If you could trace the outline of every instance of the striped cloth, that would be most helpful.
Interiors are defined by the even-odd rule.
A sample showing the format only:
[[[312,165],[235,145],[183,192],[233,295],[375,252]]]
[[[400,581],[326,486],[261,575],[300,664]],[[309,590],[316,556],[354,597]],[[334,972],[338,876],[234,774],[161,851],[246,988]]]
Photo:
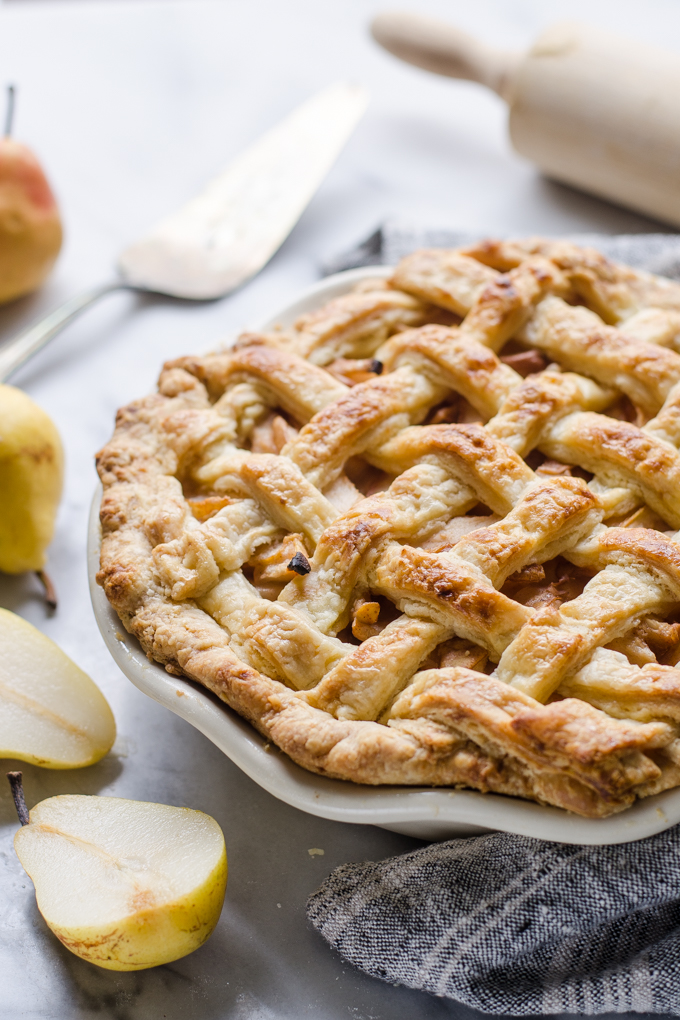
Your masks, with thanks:
[[[456,1000],[482,1012],[518,1016],[540,1014],[638,1012],[680,1015],[680,826],[645,840],[616,846],[593,847],[559,844],[500,832],[433,845],[385,861],[348,864],[336,869],[307,903],[309,921],[348,962],[374,977]]]

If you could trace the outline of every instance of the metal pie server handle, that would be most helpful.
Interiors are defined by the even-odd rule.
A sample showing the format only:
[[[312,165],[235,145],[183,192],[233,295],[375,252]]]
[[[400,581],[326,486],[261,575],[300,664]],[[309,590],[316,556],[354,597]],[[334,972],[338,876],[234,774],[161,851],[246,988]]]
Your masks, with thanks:
[[[84,292],[0,347],[0,382],[5,380],[79,314],[108,292],[123,288],[143,290],[193,300],[210,300],[226,295],[259,271],[285,240],[333,164],[366,107],[368,94],[359,86],[337,82],[305,102],[240,155],[194,199],[155,226],[147,235],[126,249],[119,258],[120,279]]]
[[[14,337],[0,348],[0,383],[4,382],[34,354],[44,346],[65,327],[85,310],[108,293],[129,287],[124,281],[115,281],[89,289],[71,299],[55,310]]]

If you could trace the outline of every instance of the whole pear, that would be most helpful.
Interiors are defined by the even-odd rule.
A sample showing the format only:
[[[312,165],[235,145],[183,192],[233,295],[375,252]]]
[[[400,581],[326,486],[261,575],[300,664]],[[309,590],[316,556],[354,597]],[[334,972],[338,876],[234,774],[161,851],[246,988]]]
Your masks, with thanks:
[[[13,574],[31,570],[41,570],[45,563],[45,553],[53,535],[55,520],[63,484],[63,449],[57,429],[47,413],[22,391],[10,386],[0,384],[0,571]]]
[[[10,137],[0,138],[0,303],[5,303],[37,289],[49,273],[61,248],[63,232],[57,203],[39,161],[28,147]]]

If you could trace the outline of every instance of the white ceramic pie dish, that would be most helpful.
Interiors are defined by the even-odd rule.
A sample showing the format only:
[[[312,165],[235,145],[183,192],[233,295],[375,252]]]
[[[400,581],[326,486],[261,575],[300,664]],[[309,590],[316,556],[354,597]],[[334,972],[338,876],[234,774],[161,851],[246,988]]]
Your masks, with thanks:
[[[160,664],[149,662],[136,639],[126,632],[95,579],[99,563],[100,531],[98,514],[101,492],[99,486],[93,501],[88,538],[88,573],[95,617],[107,647],[121,670],[140,690],[196,727],[227,755],[247,775],[274,796],[299,809],[324,818],[358,824],[371,824],[426,840],[437,840],[498,830],[573,844],[615,844],[637,840],[664,830],[680,821],[680,788],[637,802],[629,810],[605,819],[586,819],[556,808],[505,796],[464,790],[400,787],[369,787],[321,777],[303,769],[258,734],[246,721],[198,684],[169,675]],[[357,281],[390,274],[386,267],[368,267],[337,274],[309,288],[298,299],[256,327],[288,326],[300,315],[349,290]]]

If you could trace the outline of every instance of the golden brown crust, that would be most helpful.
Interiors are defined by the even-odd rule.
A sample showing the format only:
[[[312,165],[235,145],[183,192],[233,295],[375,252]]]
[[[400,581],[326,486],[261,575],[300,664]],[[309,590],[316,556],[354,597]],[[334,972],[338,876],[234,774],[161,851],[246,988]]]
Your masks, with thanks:
[[[304,317],[287,331],[244,336],[230,353],[177,359],[164,367],[158,393],[120,410],[114,436],[97,458],[103,486],[100,583],[123,622],[153,660],[206,686],[306,769],[337,778],[370,784],[461,786],[534,799],[596,818],[623,809],[639,798],[680,783],[680,672],[675,666],[680,625],[663,619],[680,607],[680,552],[674,536],[653,528],[680,527],[680,355],[673,350],[680,325],[680,286],[611,263],[594,250],[533,238],[523,242],[488,242],[464,251],[420,251],[402,261],[389,284],[378,280]],[[581,573],[570,589],[547,579],[567,558]],[[546,598],[521,594],[545,578]],[[532,470],[533,456],[552,458],[539,474]],[[654,527],[633,526],[640,506]]]

